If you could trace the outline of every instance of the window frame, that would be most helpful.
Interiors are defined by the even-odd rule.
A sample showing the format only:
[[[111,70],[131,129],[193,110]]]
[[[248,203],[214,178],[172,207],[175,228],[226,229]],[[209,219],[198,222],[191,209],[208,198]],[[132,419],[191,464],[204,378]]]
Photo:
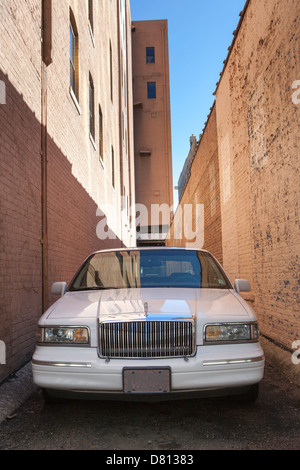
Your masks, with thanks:
[[[91,138],[92,136],[93,141],[95,141],[95,92],[93,79],[90,73],[89,75],[89,131]]]
[[[76,98],[79,103],[79,45],[78,32],[76,24],[74,14],[70,8],[69,27],[69,68],[70,66],[69,75],[69,85],[72,92]]]
[[[149,64],[155,64],[155,47],[153,46],[147,46],[146,49],[146,63]],[[149,51],[153,51],[153,54],[149,54]]]
[[[156,81],[150,81],[152,82],[147,82],[147,99],[150,100],[155,100],[157,97],[157,92]],[[151,90],[150,86],[153,85],[154,85],[153,89]]]
[[[115,191],[115,161],[114,148],[112,144],[111,149],[111,154],[112,170],[112,186]]]
[[[111,39],[109,45],[110,53],[109,51],[110,71],[110,87],[111,101],[113,104],[114,99],[113,86],[113,55]]]
[[[103,148],[103,115],[101,105],[99,104],[98,120],[99,128],[99,157],[101,162],[104,162]]]
[[[93,0],[88,0],[88,19],[92,34],[94,31],[94,23],[93,6]]]

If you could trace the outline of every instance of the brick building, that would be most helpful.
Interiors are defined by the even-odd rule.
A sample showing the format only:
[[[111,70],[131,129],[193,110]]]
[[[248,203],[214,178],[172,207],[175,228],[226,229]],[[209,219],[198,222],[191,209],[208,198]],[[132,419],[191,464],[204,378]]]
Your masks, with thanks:
[[[169,211],[155,212],[150,211],[154,207],[164,207],[171,208],[173,203],[172,153],[171,138],[170,91],[168,36],[168,20],[156,20],[154,21],[134,21],[132,26],[133,74],[134,82],[133,86],[134,102],[135,179],[136,203],[145,207],[147,212],[139,214],[137,222],[137,242],[140,246],[145,243],[163,244],[170,227]]]
[[[76,0],[6,0],[0,7],[0,81],[1,85],[0,126],[0,252],[1,264],[0,283],[0,340],[6,343],[6,365],[0,366],[0,381],[30,359],[34,346],[37,321],[43,310],[53,302],[50,292],[51,282],[63,280],[69,282],[80,264],[91,251],[120,245],[136,246],[136,234],[130,223],[135,202],[134,179],[132,66],[130,5],[128,0],[108,0],[104,2]],[[110,238],[105,237],[104,231],[110,230]]]
[[[169,245],[185,246],[194,239],[190,235],[190,230],[186,230],[184,219],[184,208],[188,205],[193,206],[192,217],[193,215],[191,231],[194,233],[201,228],[202,224],[196,225],[196,215],[195,204],[204,204],[204,248],[213,253],[222,264],[223,260],[221,218],[220,193],[219,159],[217,133],[216,112],[215,106],[213,106],[203,134],[198,142],[195,136],[190,137],[191,148],[178,182],[179,194],[179,207],[182,208],[181,219],[182,228],[180,240],[175,239],[175,231],[173,222],[166,244]],[[197,241],[195,238],[195,245]]]
[[[299,0],[251,0],[246,2],[216,89],[214,105],[210,113],[191,165],[191,172],[181,196],[180,205],[200,203],[205,204],[205,225],[204,248],[212,251],[223,264],[231,279],[248,278],[252,285],[252,292],[245,297],[257,312],[263,334],[291,350],[293,342],[299,338],[300,325],[299,310],[299,263],[300,251],[299,228],[299,127],[300,31]],[[181,244],[186,241],[174,240],[174,228],[171,228],[169,244]]]

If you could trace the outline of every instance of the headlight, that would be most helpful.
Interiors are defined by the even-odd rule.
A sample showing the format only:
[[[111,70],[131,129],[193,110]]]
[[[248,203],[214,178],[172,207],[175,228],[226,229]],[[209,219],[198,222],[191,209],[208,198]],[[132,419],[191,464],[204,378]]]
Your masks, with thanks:
[[[258,324],[255,322],[251,323],[227,323],[206,325],[205,330],[204,339],[206,344],[220,343],[225,342],[229,343],[244,342],[249,342],[258,341],[259,337],[259,333]]]
[[[44,328],[39,328],[37,341],[40,343],[52,344],[71,345],[89,345],[89,329],[82,327],[42,327]]]

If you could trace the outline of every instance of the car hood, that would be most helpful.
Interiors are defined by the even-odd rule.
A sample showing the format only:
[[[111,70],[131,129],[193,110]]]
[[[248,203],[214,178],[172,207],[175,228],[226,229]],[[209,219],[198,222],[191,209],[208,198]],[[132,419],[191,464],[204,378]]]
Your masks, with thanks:
[[[56,321],[64,319],[76,322],[80,319],[86,321],[99,318],[100,322],[111,321],[127,321],[148,319],[155,320],[189,318],[201,317],[205,321],[219,321],[223,319],[235,321],[244,321],[252,315],[252,311],[245,301],[232,290],[215,289],[167,288],[134,288],[128,289],[75,292],[68,292],[46,312],[45,317],[49,320]]]

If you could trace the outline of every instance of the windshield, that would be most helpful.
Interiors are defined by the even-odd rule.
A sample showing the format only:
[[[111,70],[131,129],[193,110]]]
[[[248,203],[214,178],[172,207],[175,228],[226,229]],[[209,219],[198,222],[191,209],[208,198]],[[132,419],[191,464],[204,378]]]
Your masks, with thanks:
[[[79,271],[72,282],[69,290],[113,289],[132,288],[172,287],[179,288],[206,288],[231,289],[230,283],[221,269],[214,259],[209,253],[190,250],[162,250],[134,250],[98,253],[89,258]]]

